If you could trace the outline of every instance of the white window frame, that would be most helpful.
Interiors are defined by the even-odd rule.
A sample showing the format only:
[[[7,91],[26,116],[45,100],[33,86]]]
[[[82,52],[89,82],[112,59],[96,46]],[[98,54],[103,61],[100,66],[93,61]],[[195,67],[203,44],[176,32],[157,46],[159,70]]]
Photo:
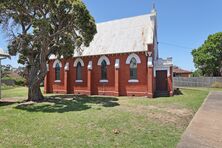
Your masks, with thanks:
[[[81,68],[84,67],[84,63],[82,59],[81,58],[77,58],[74,62],[74,65],[73,65],[76,69],[76,76],[77,74],[77,64],[80,63],[81,64]],[[83,83],[83,82],[82,78],[81,80],[75,80],[76,83]],[[82,72],[81,70],[81,74],[82,76]]]
[[[55,68],[57,64],[58,63],[60,67],[61,68],[62,68],[62,64],[60,60],[56,59],[53,64],[53,68]]]
[[[57,64],[59,64],[60,68],[60,72],[61,72],[62,64],[60,60],[56,59],[53,64],[53,68],[55,69]],[[60,80],[54,80],[55,83],[60,83],[62,81]],[[61,79],[61,75],[60,73],[60,77]]]
[[[127,57],[126,62],[126,64],[130,64],[131,59],[134,58],[136,59],[137,65],[141,63],[141,59],[140,58],[137,54],[133,53],[132,53]],[[130,83],[138,83],[139,82],[138,77],[138,71],[137,72],[137,79],[131,79],[127,81]],[[138,68],[137,66],[137,71],[138,69]]]
[[[102,61],[105,60],[107,65],[110,65],[110,61],[108,57],[104,55],[100,57],[98,61],[97,65],[101,66]]]
[[[127,81],[130,83],[138,83],[140,81],[136,79],[131,79]]]
[[[72,66],[77,67],[77,65],[80,61],[82,67],[84,67],[84,63],[82,59],[81,58],[77,58],[74,62],[74,65]]]
[[[110,81],[106,80],[100,80],[100,83],[108,83]]]
[[[98,61],[97,65],[101,66],[101,65],[103,61],[104,59],[106,63],[106,66],[110,65],[110,61],[108,57],[104,55],[100,57]],[[108,83],[109,82],[108,79],[102,79],[98,82],[103,83]],[[107,73],[107,75],[108,75],[108,74]]]
[[[141,59],[140,58],[137,54],[133,53],[132,53],[127,57],[126,62],[126,64],[130,64],[131,59],[134,58],[136,59],[138,65],[139,64],[141,63]]]
[[[76,83],[83,83],[83,80],[75,80]]]

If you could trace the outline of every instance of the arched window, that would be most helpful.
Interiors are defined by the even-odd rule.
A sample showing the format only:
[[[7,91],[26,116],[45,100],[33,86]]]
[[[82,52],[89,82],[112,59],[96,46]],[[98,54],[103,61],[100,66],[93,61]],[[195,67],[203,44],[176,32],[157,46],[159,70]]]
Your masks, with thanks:
[[[60,64],[58,62],[55,67],[55,80],[60,80]]]
[[[103,60],[101,64],[101,79],[103,80],[107,80],[107,64],[105,60]]]
[[[130,79],[137,79],[137,62],[135,58],[133,57],[130,61]]]
[[[76,72],[76,80],[82,80],[82,67],[81,62],[79,62],[77,63]]]

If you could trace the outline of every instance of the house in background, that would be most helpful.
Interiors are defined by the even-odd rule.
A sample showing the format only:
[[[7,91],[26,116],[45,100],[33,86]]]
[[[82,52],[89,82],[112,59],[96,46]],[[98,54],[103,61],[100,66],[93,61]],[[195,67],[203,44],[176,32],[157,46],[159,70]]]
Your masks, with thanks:
[[[192,72],[187,70],[182,69],[177,66],[174,66],[173,69],[173,76],[176,77],[191,77]]]
[[[44,88],[45,93],[59,93],[83,95],[97,95],[120,96],[141,96],[154,97],[158,95],[164,95],[173,96],[172,80],[173,73],[172,64],[172,58],[163,59],[159,58],[157,39],[157,17],[156,11],[154,8],[150,14],[134,17],[111,21],[97,24],[97,33],[94,38],[89,47],[83,47],[83,50],[75,51],[73,57],[68,59],[60,58],[61,60],[58,59],[56,55],[51,55],[48,65],[48,72],[44,82],[45,90]]]

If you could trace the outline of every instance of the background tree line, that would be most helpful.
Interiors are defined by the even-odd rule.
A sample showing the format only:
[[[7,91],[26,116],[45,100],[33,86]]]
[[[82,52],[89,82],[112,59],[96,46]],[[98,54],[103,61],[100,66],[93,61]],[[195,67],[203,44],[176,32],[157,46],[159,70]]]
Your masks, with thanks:
[[[220,32],[210,35],[209,36],[205,42],[198,48],[197,49],[193,49],[192,53],[195,66],[197,69],[193,74],[193,76],[222,76],[222,32]]]

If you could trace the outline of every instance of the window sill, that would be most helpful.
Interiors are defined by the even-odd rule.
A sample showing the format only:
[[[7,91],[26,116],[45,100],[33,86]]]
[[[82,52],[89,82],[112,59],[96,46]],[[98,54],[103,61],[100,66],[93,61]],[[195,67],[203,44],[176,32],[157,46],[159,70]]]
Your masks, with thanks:
[[[58,83],[62,82],[60,81],[62,80],[56,80],[53,82]]]
[[[75,80],[76,83],[83,83],[83,80]]]
[[[136,79],[132,79],[127,81],[130,83],[138,83],[140,81]]]
[[[100,80],[100,83],[108,83],[108,80]]]

